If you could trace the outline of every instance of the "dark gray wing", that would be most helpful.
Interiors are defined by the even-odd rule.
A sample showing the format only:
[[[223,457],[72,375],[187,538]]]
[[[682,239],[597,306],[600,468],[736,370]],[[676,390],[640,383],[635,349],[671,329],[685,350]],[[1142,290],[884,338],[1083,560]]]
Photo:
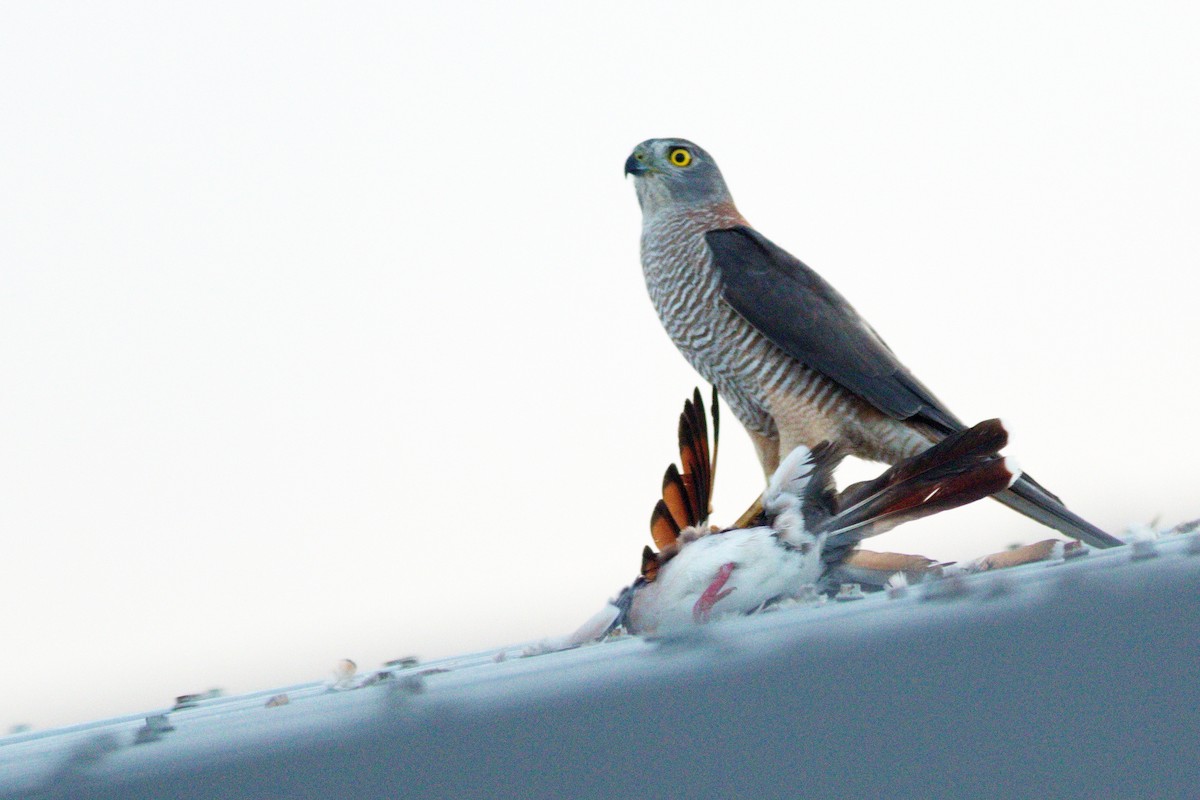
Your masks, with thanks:
[[[897,360],[892,351],[837,291],[806,265],[747,226],[707,232],[706,236],[722,285],[724,299],[744,318],[784,352],[871,403],[881,411],[897,419],[919,419],[947,433],[963,429],[963,424]]]

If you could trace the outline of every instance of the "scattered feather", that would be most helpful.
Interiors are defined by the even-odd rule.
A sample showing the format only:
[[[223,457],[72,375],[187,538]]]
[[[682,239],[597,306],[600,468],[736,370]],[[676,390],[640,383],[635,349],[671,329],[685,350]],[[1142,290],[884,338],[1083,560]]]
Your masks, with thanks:
[[[885,584],[885,590],[889,599],[898,599],[907,596],[909,583],[908,579],[904,572],[896,572],[889,577]]]

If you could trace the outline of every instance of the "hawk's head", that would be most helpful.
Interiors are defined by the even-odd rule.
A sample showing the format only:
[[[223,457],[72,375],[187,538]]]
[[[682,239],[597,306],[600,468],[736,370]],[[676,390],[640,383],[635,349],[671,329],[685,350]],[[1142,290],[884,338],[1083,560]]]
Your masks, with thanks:
[[[625,163],[625,174],[633,175],[638,198],[644,213],[648,214],[667,206],[705,206],[717,203],[730,202],[730,195],[720,171],[712,157],[704,150],[688,140],[676,138],[648,139],[636,146]]]

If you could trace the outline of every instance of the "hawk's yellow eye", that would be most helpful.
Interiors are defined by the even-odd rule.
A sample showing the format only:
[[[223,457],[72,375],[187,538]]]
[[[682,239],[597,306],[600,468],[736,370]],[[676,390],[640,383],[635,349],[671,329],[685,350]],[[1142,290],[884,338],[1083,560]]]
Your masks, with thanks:
[[[691,163],[692,157],[689,151],[683,148],[676,148],[670,151],[668,158],[670,162],[676,166],[681,167],[686,167]]]

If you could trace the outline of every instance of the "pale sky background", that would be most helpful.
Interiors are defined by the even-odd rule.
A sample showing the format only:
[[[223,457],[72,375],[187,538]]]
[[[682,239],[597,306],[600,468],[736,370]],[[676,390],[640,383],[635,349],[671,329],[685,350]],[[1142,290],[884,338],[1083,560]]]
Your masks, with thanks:
[[[42,727],[165,706],[175,695],[219,686],[235,693],[325,677],[341,657],[368,667],[406,654],[434,657],[568,632],[634,576],[663,469],[675,456],[676,414],[698,379],[661,330],[646,295],[638,259],[639,211],[622,162],[645,137],[688,136],[715,155],[745,216],[840,288],[916,373],[968,422],[1002,414],[1016,431],[1010,453],[1077,511],[1109,531],[1159,516],[1168,524],[1197,517],[1197,259],[1200,254],[1200,8],[1181,3],[568,3],[471,5],[380,3],[5,3],[0,11],[0,732],[19,722]],[[964,559],[1051,533],[990,501],[911,525],[872,545]],[[748,438],[727,413],[715,519],[730,522],[762,487]]]

